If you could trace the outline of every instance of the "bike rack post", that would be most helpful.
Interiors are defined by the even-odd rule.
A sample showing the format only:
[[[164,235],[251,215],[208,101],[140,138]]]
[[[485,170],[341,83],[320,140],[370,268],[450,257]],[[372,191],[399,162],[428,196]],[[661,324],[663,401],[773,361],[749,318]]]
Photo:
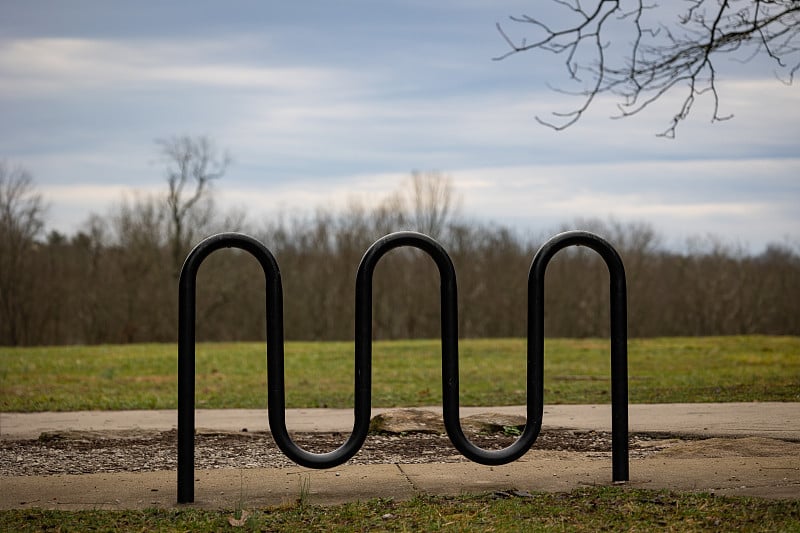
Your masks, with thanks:
[[[179,284],[178,385],[178,503],[194,502],[195,369],[196,276],[201,263],[213,252],[222,248],[237,248],[248,252],[258,260],[264,272],[266,284],[268,418],[272,436],[283,453],[298,464],[314,468],[330,468],[345,462],[358,452],[369,431],[371,392],[370,352],[356,351],[355,376],[354,428],[348,440],[339,448],[331,452],[319,454],[308,452],[295,444],[288,433],[285,420],[284,344],[282,286],[279,268],[271,252],[259,241],[249,236],[237,233],[223,233],[206,238],[191,251],[182,268]]]
[[[529,288],[528,349],[534,353],[528,355],[538,362],[543,360],[544,348],[544,317],[545,271],[550,261],[557,252],[569,246],[586,246],[598,253],[606,263],[610,277],[610,328],[612,427],[612,481],[627,481],[629,477],[628,442],[628,387],[627,364],[627,308],[626,281],[623,263],[617,252],[608,242],[596,235],[585,231],[569,231],[557,235],[546,242],[536,253],[529,272]]]
[[[371,326],[372,278],[375,267],[384,254],[396,248],[407,246],[417,248],[430,256],[438,267],[440,277],[443,410],[444,425],[451,442],[458,451],[471,460],[486,465],[497,465],[509,463],[524,455],[536,440],[541,428],[543,408],[542,397],[543,383],[534,379],[543,372],[539,362],[528,359],[528,377],[527,422],[522,434],[511,446],[500,450],[487,450],[476,446],[464,435],[459,416],[458,317],[456,273],[450,257],[441,245],[429,236],[420,233],[404,231],[390,234],[376,241],[363,256],[357,278],[357,309],[361,309],[369,315],[356,315],[356,344],[364,343],[364,350],[371,350],[372,331]]]
[[[284,454],[298,464],[312,468],[331,468],[347,461],[359,451],[368,433],[371,408],[372,319],[372,289],[374,271],[382,256],[396,248],[410,246],[425,252],[434,260],[440,273],[443,410],[444,425],[451,442],[465,457],[485,465],[507,464],[524,455],[536,440],[541,429],[543,412],[544,322],[544,280],[547,264],[558,251],[572,245],[587,246],[599,253],[608,266],[611,283],[612,456],[614,481],[628,481],[627,342],[625,274],[621,259],[612,246],[595,234],[573,231],[557,235],[542,246],[532,261],[528,282],[527,421],[523,433],[512,445],[500,450],[487,450],[474,445],[464,435],[459,416],[458,327],[457,287],[455,270],[448,254],[440,244],[428,236],[413,232],[392,233],[378,240],[367,250],[358,267],[355,296],[354,427],[346,442],[334,451],[326,453],[311,453],[297,446],[289,436],[285,421],[283,298],[280,272],[274,256],[261,242],[249,236],[237,233],[222,233],[203,240],[189,254],[182,268],[179,285],[178,382],[178,503],[194,502],[195,359],[196,278],[199,267],[210,254],[221,248],[237,248],[249,253],[259,261],[265,276],[266,290],[268,418],[273,439]]]

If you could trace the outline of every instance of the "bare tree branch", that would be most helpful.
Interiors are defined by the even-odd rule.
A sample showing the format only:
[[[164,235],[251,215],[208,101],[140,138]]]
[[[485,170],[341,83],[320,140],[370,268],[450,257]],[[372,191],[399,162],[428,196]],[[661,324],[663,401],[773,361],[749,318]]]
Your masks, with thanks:
[[[0,159],[0,344],[20,345],[28,343],[31,337],[36,334],[34,323],[32,295],[37,276],[31,265],[37,238],[43,230],[45,208],[41,194],[36,190],[33,179],[28,171],[21,167],[13,167]]]
[[[555,26],[542,18],[525,15],[509,17],[513,23],[530,25],[535,38],[514,40],[500,23],[496,27],[510,49],[494,59],[501,60],[522,52],[539,50],[559,55],[565,54],[564,65],[569,80],[585,85],[577,93],[583,102],[572,111],[551,113],[558,120],[552,121],[536,117],[537,122],[557,130],[562,130],[576,123],[599,95],[608,93],[620,98],[618,119],[641,112],[669,92],[683,86],[686,92],[678,110],[660,136],[673,138],[679,124],[689,116],[699,95],[710,95],[713,102],[712,122],[726,120],[732,116],[720,114],[720,96],[718,91],[716,62],[720,56],[750,50],[742,61],[749,61],[762,54],[774,60],[777,74],[784,73],[783,82],[791,84],[800,67],[800,0],[688,0],[688,5],[678,17],[677,24],[663,25],[648,20],[647,14],[660,8],[643,0],[594,0],[588,8],[578,0],[552,0],[573,21],[562,26]],[[627,55],[619,59],[606,49],[613,38],[619,43],[623,29],[631,36]]]
[[[223,176],[231,160],[227,153],[219,154],[210,138],[203,136],[198,137],[180,136],[156,141],[166,164],[168,190],[166,200],[170,225],[170,236],[172,252],[177,277],[184,254],[189,245],[188,241],[191,236],[186,225],[190,214],[208,194],[211,182]]]

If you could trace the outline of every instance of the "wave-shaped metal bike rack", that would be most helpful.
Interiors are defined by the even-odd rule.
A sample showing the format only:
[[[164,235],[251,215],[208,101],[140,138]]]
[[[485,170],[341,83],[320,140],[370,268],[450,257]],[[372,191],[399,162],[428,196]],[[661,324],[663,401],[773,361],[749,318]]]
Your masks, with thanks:
[[[500,450],[487,450],[474,445],[463,433],[459,413],[458,328],[457,287],[455,270],[449,255],[439,243],[425,235],[413,232],[396,232],[379,239],[367,250],[360,263],[356,277],[354,419],[353,431],[343,445],[329,453],[311,453],[297,446],[289,435],[285,421],[283,294],[280,272],[273,254],[258,240],[240,233],[223,233],[206,238],[192,250],[184,263],[179,281],[178,401],[178,503],[194,502],[195,362],[196,277],[200,265],[211,253],[222,248],[237,248],[252,254],[264,270],[266,286],[268,418],[271,432],[280,450],[297,464],[312,468],[330,468],[344,463],[358,452],[367,436],[371,410],[372,317],[372,285],[374,271],[381,258],[391,250],[401,247],[414,247],[426,253],[434,260],[440,275],[443,415],[446,431],[455,448],[470,460],[487,465],[507,464],[527,453],[541,431],[543,412],[544,322],[544,277],[548,263],[559,250],[574,245],[590,247],[601,255],[609,269],[611,286],[612,461],[613,481],[627,481],[629,475],[628,462],[626,283],[622,261],[612,246],[598,236],[586,232],[575,231],[558,234],[542,246],[535,256],[529,272],[528,287],[527,420],[523,433],[511,446]]]

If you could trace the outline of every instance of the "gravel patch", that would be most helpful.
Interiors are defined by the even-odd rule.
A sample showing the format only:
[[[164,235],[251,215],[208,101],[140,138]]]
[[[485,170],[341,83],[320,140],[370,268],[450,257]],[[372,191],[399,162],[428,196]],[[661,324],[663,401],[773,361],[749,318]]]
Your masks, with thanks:
[[[0,441],[0,476],[27,476],[172,470],[177,469],[177,432],[173,431],[159,432],[56,432],[44,434],[37,440]],[[195,439],[195,465],[196,469],[286,467],[295,465],[280,452],[269,433],[255,432],[235,433],[199,433]],[[410,433],[401,435],[370,434],[358,454],[350,460],[350,464],[439,463],[467,461],[452,445],[446,435]],[[544,430],[531,449],[582,452],[601,458],[610,457],[611,433],[590,431]],[[340,433],[297,433],[292,437],[299,446],[314,452],[331,451],[343,443],[348,435]],[[676,442],[656,435],[632,435],[630,441],[630,457],[642,457],[671,446]],[[498,449],[510,445],[516,437],[500,433],[467,435],[475,444],[488,449]]]

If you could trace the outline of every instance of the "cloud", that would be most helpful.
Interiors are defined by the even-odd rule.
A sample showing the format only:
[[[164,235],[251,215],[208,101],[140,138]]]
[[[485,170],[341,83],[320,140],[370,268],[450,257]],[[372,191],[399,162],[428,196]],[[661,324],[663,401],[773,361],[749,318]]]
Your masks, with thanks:
[[[800,184],[796,178],[800,165],[800,158],[781,159],[699,160],[663,160],[567,165],[536,165],[505,168],[462,169],[453,171],[459,185],[461,178],[474,185],[463,188],[465,213],[480,219],[495,220],[525,228],[553,227],[580,218],[606,218],[610,216],[622,220],[648,222],[674,240],[691,235],[717,234],[725,238],[741,240],[755,248],[788,235],[796,235],[800,229],[800,212],[795,208],[800,202]]]
[[[343,72],[329,67],[273,66],[239,63],[230,59],[231,44],[223,46],[217,41],[174,42],[162,40],[144,42],[94,39],[37,38],[0,42],[0,91],[5,95],[39,94],[115,87],[124,88],[171,84],[258,90],[301,91],[316,90],[321,87],[335,87],[343,81]]]
[[[49,185],[41,187],[42,192],[48,200],[66,205],[73,204],[87,207],[92,206],[106,208],[126,197],[156,195],[163,189],[162,185],[157,186],[105,185],[75,183],[67,185]]]
[[[407,16],[399,27],[376,7],[368,29],[356,18],[344,30],[316,12],[314,22],[293,11],[283,22],[269,22],[260,35],[209,25],[209,31],[171,32],[164,29],[137,37],[136,27],[122,37],[54,36],[0,40],[0,104],[3,108],[4,130],[0,135],[0,155],[29,166],[51,201],[54,220],[60,210],[72,212],[65,220],[80,220],[90,209],[102,212],[137,182],[155,187],[163,179],[153,139],[176,134],[208,134],[233,155],[234,162],[217,191],[226,205],[243,205],[256,217],[283,207],[309,209],[322,205],[345,206],[354,193],[373,200],[389,192],[413,169],[438,169],[452,174],[465,197],[464,214],[529,227],[562,223],[580,216],[615,216],[648,220],[671,232],[712,231],[762,242],[772,232],[797,234],[800,222],[793,206],[799,204],[797,142],[800,137],[800,92],[771,79],[719,81],[722,113],[734,113],[734,121],[710,125],[711,103],[707,96],[698,98],[692,116],[680,128],[675,142],[655,138],[678,108],[682,94],[676,91],[637,117],[612,122],[615,99],[602,96],[575,127],[557,133],[536,124],[534,116],[573,109],[576,100],[546,89],[544,71],[531,55],[500,63],[488,60],[497,49],[481,49],[473,31],[484,23],[454,21],[451,8],[463,16],[465,11],[451,5],[421,25]],[[487,20],[488,39],[503,45]]]
[[[158,197],[163,186],[145,185],[134,186],[114,184],[101,185],[97,184],[74,183],[67,185],[46,185],[38,187],[48,207],[47,220],[49,229],[53,229],[63,233],[70,234],[77,232],[92,214],[105,215],[121,202],[147,197]]]
[[[796,178],[800,158],[779,160],[750,159],[738,160],[633,161],[620,163],[541,165],[453,169],[448,172],[453,178],[457,192],[463,196],[461,212],[467,219],[498,222],[538,233],[583,218],[613,218],[623,221],[647,222],[666,235],[671,245],[680,246],[686,237],[710,234],[749,245],[754,251],[766,244],[797,233],[800,228],[800,215],[795,208],[800,202],[800,187]],[[312,212],[315,208],[344,209],[353,198],[376,203],[401,186],[408,172],[355,174],[328,180],[317,180],[311,177],[288,184],[238,185],[219,183],[222,204],[244,208],[257,221],[284,211]],[[768,175],[768,179],[752,177],[758,173]]]

